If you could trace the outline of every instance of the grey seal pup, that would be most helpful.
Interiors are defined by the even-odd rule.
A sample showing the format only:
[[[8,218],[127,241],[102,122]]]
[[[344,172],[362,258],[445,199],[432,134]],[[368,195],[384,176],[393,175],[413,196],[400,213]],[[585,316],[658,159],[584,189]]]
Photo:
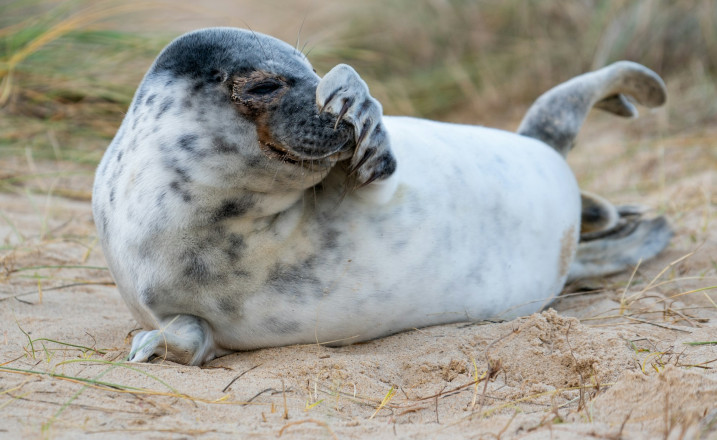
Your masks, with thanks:
[[[489,128],[382,115],[382,108],[355,70],[338,64],[321,79],[303,54],[275,38],[241,29],[213,28],[188,33],[171,42],[160,54],[144,78],[121,125],[98,167],[93,192],[93,213],[107,262],[118,288],[134,317],[146,330],[134,336],[129,360],[140,363],[155,355],[195,366],[234,351],[302,343],[340,345],[369,340],[412,328],[452,322],[510,318],[538,311],[559,293],[568,279],[613,273],[659,253],[669,242],[671,231],[664,218],[647,219],[634,209],[614,206],[597,195],[581,193],[565,158],[588,111],[595,106],[625,117],[636,114],[630,99],[652,108],[665,102],[664,84],[653,71],[632,62],[621,62],[571,80],[544,94],[528,112],[517,134]]]

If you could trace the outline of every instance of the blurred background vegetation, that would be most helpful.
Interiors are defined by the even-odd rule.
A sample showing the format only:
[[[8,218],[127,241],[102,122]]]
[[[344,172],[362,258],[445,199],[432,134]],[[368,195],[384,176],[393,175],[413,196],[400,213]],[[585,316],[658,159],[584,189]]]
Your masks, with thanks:
[[[35,159],[61,159],[94,166],[115,132],[141,78],[160,49],[173,38],[189,29],[210,25],[240,26],[275,35],[303,49],[321,74],[340,62],[351,64],[360,72],[388,113],[514,128],[527,106],[544,90],[573,76],[623,58],[645,64],[663,76],[670,86],[671,100],[680,102],[670,107],[668,130],[695,130],[717,122],[717,3],[713,0],[414,0],[325,2],[314,0],[291,2],[214,0],[195,5],[190,1],[159,2],[4,0],[0,5],[0,157],[32,155]]]

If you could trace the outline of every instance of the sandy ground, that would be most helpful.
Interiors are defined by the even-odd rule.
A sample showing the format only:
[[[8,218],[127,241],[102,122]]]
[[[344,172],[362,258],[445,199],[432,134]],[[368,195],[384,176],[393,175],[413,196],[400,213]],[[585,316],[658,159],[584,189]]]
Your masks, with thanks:
[[[621,202],[636,201],[665,209],[677,233],[671,245],[659,258],[641,265],[632,278],[630,272],[572,287],[546,312],[504,323],[446,325],[411,331],[368,343],[338,349],[312,345],[259,350],[222,357],[199,369],[165,362],[137,365],[121,363],[128,353],[130,337],[138,328],[112,284],[96,240],[87,193],[92,180],[91,171],[69,163],[29,163],[19,158],[0,162],[2,175],[51,174],[26,181],[18,190],[0,194],[0,238],[4,244],[0,259],[0,366],[0,437],[105,438],[216,438],[232,435],[258,437],[283,435],[295,438],[574,438],[577,434],[602,438],[717,438],[717,350],[714,345],[690,346],[686,342],[717,341],[717,291],[717,244],[714,163],[705,162],[716,143],[715,133],[644,141],[638,132],[606,132],[606,120],[598,118],[571,160],[579,175],[589,176],[586,186]],[[75,200],[52,195],[63,188],[75,188]],[[669,159],[674,154],[683,159],[677,166]],[[661,175],[666,186],[652,183]]]
[[[159,361],[141,365],[123,363],[132,335],[139,330],[114,287],[96,238],[89,201],[93,170],[65,162],[35,162],[21,158],[0,158],[0,179],[37,175],[0,193],[0,438],[277,438],[559,438],[717,438],[717,345],[686,345],[690,342],[717,341],[717,131],[657,135],[669,127],[669,108],[628,124],[604,117],[592,117],[570,161],[583,186],[620,203],[639,202],[666,213],[677,234],[669,248],[655,260],[640,265],[635,272],[569,286],[563,296],[542,313],[502,323],[458,324],[420,329],[341,349],[314,345],[267,349],[225,356],[199,368]],[[271,23],[252,21],[254,27],[266,32],[284,28],[280,37],[290,40],[296,31],[296,14],[278,14]],[[193,28],[197,21],[173,21],[177,30]],[[255,2],[255,16],[268,16]],[[225,24],[242,25],[238,18]],[[308,17],[320,22],[321,14]]]

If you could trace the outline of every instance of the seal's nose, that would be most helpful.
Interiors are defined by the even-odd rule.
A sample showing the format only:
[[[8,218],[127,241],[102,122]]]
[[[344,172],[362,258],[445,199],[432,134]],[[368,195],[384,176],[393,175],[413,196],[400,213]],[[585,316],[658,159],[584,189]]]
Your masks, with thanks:
[[[345,151],[348,158],[355,147],[355,134],[352,125],[343,121],[337,124],[337,116],[321,111],[316,101],[316,92],[319,80],[313,76],[304,78],[292,84],[290,88],[267,113],[269,120],[265,126],[269,130],[274,143],[279,143],[286,149],[305,160],[317,160],[338,154],[343,158]]]

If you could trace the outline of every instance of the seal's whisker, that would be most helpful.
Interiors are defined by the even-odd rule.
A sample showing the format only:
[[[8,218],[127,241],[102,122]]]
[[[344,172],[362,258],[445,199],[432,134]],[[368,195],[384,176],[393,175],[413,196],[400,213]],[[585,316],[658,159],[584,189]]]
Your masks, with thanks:
[[[275,183],[276,183],[277,177],[280,169],[279,167],[275,167],[275,171],[271,181],[270,183],[270,187],[273,188]]]
[[[273,57],[269,57],[256,33],[246,21],[242,20],[247,27],[247,28],[251,33],[257,43],[265,58],[269,59],[273,59]]]
[[[348,173],[347,167],[344,165],[345,171],[345,178],[342,186],[342,190],[339,197],[338,203],[339,205],[343,202],[350,192],[356,189],[356,180],[355,176]]]
[[[318,203],[316,187],[319,183],[317,180],[312,187],[312,191],[314,204],[314,208],[318,207]]]
[[[308,39],[304,44],[301,49],[301,52],[303,56],[308,57],[308,53],[305,54],[304,51],[309,42]],[[312,48],[310,49],[312,49],[316,46],[312,46]]]
[[[309,55],[313,50],[316,46],[313,46],[304,54],[307,59]],[[303,51],[303,48],[302,49]]]
[[[308,12],[306,12],[303,18],[299,29],[297,33],[296,42],[294,49],[298,51],[298,47],[300,42],[300,36],[307,17],[308,16]],[[302,52],[300,51],[299,51],[300,54]]]
[[[314,208],[318,208],[319,204],[318,201],[317,192],[317,188],[316,188],[321,182],[325,176],[322,172],[322,175],[315,175],[315,176],[312,182],[312,187],[311,187],[313,195],[314,203]]]

